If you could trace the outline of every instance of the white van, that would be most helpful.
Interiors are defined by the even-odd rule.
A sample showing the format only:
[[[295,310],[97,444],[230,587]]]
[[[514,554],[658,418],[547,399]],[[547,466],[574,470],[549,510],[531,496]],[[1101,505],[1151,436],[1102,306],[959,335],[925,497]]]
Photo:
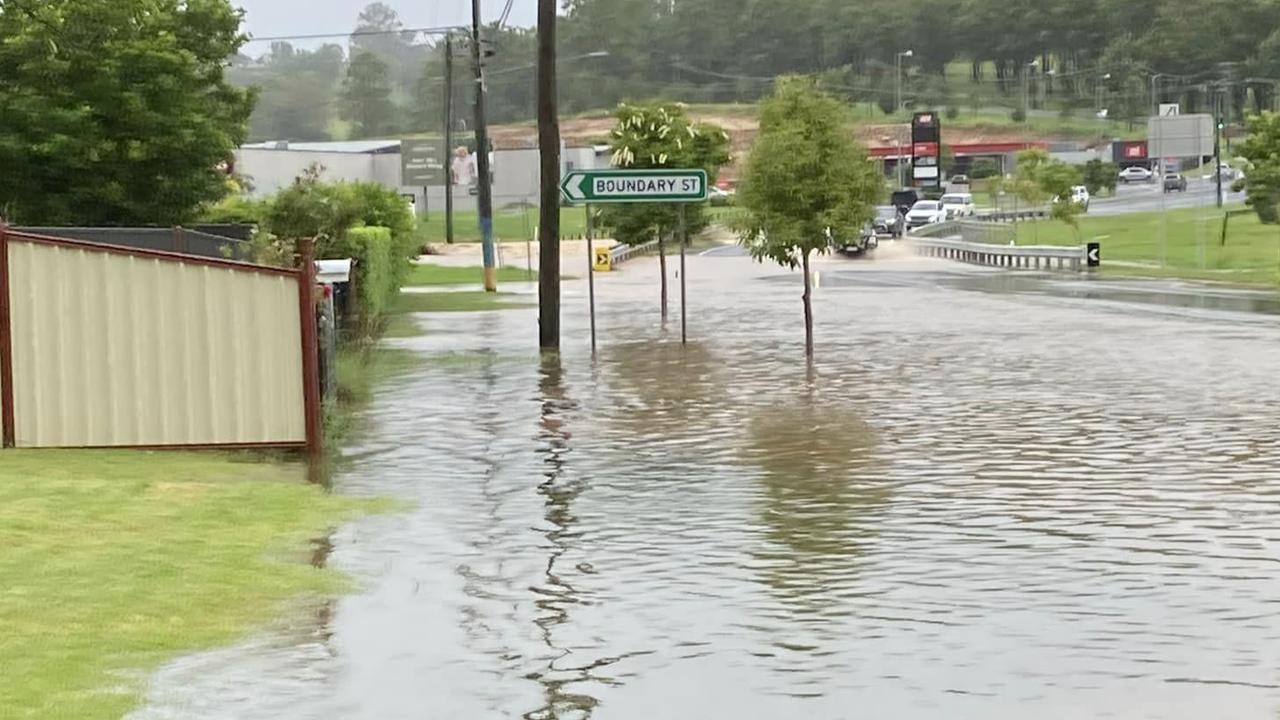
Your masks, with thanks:
[[[946,193],[941,198],[941,202],[946,214],[947,219],[973,216],[976,211],[972,194],[968,193]]]

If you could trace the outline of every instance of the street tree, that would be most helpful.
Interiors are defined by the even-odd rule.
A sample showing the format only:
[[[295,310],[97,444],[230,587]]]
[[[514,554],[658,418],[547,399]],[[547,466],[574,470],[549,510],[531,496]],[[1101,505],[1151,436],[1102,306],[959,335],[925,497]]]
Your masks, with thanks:
[[[1082,182],[1086,187],[1091,195],[1096,195],[1105,190],[1110,194],[1114,194],[1118,177],[1118,167],[1113,163],[1105,162],[1100,159],[1094,159],[1085,163],[1083,167]]]
[[[1078,232],[1077,216],[1085,210],[1082,206],[1071,201],[1071,187],[1081,184],[1081,173],[1079,169],[1061,161],[1052,159],[1047,151],[1040,149],[1030,149],[1018,153],[1016,170],[1009,187],[1022,200],[1032,207],[1048,205],[1050,216],[1067,224]]]
[[[874,205],[884,191],[882,178],[847,131],[845,106],[806,78],[780,78],[774,92],[761,106],[760,132],[751,153],[739,195],[747,214],[741,224],[741,243],[757,261],[771,260],[792,269],[799,267],[803,270],[806,355],[813,356],[813,330],[810,262],[813,254],[828,252],[832,239],[858,234],[873,215]]]
[[[245,139],[254,93],[232,87],[225,79],[225,67],[246,40],[240,28],[242,16],[227,0],[188,2],[145,0],[42,0],[38,2],[0,2],[0,213],[6,220],[31,224],[176,224],[192,219],[202,205],[218,200],[227,191],[226,174],[217,169]]]
[[[729,161],[727,134],[717,126],[693,121],[682,104],[655,103],[642,105],[620,104],[614,114],[617,122],[610,134],[611,165],[626,169],[654,169],[659,168],[702,169],[707,172],[708,182],[714,183],[721,167]],[[600,214],[602,224],[611,229],[619,242],[635,245],[651,241],[656,234],[659,246],[661,314],[665,318],[667,314],[666,238],[677,233],[679,209],[670,203],[636,204],[607,206]],[[684,207],[686,231],[691,234],[702,231],[708,223],[704,207],[698,203]]]
[[[354,56],[349,65],[342,90],[342,118],[354,123],[353,136],[365,138],[371,137],[390,131],[394,122],[396,110],[393,102],[388,66],[381,58],[370,52],[360,52]]]
[[[1246,177],[1235,184],[1246,191],[1246,204],[1252,208],[1264,224],[1272,224],[1280,220],[1280,142],[1280,113],[1264,112],[1250,117],[1247,123],[1248,135],[1239,148],[1239,155],[1248,161],[1249,169]]]

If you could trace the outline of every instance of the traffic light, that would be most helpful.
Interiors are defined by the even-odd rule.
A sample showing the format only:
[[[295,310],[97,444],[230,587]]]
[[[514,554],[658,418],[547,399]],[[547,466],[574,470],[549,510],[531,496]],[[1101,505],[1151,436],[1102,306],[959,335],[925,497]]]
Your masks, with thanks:
[[[1225,127],[1225,123],[1220,118],[1217,122],[1217,130],[1222,131]]]

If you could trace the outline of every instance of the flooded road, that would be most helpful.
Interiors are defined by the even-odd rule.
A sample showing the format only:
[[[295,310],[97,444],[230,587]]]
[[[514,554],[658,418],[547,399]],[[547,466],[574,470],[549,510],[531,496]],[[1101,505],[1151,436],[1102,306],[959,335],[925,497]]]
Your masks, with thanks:
[[[928,261],[824,262],[816,303],[817,361],[804,365],[799,278],[731,257],[690,258],[691,345],[679,345],[678,304],[665,332],[658,319],[656,265],[643,259],[600,279],[600,356],[589,358],[581,282],[567,286],[564,358],[538,361],[535,310],[426,316],[426,337],[401,341],[429,358],[421,374],[380,394],[359,462],[335,479],[337,492],[401,498],[410,509],[341,527],[323,546],[329,565],[356,576],[363,590],[295,619],[292,626],[237,647],[176,661],[158,674],[139,719],[660,718],[1276,718],[1280,710],[1280,325],[1275,316],[1000,287],[995,272]]]

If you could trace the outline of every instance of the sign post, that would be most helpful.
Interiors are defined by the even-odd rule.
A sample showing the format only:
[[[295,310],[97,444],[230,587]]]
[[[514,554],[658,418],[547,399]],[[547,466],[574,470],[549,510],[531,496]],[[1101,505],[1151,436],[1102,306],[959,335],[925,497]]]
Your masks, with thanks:
[[[426,139],[407,139],[401,141],[401,185],[407,187],[422,187],[424,202],[420,212],[425,213],[427,209],[428,186],[445,184],[446,155],[442,140]]]
[[[596,336],[593,254],[593,219],[591,215],[591,205],[629,203],[680,203],[679,228],[681,255],[682,343],[687,342],[686,310],[685,247],[687,243],[683,203],[705,202],[709,192],[707,174],[703,169],[656,169],[638,170],[600,169],[596,170],[574,170],[565,174],[560,185],[562,196],[570,203],[587,205],[586,234],[592,354],[596,353]]]

